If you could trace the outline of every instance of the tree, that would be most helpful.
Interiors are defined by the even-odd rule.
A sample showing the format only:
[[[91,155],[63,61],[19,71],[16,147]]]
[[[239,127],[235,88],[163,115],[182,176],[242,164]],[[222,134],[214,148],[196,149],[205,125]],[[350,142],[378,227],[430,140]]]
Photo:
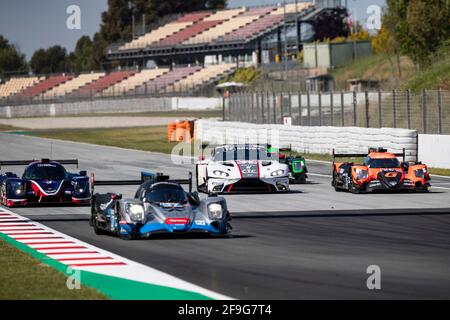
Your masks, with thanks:
[[[115,42],[121,39],[124,39],[126,35],[131,34],[132,16],[132,12],[129,6],[129,0],[108,0],[108,10],[102,13],[102,21],[100,29],[100,34],[104,40],[110,43]]]
[[[384,54],[388,57],[389,61],[394,73],[395,73],[395,69],[394,64],[392,60],[392,56],[396,56],[397,66],[397,70],[400,78],[402,74],[400,62],[400,56],[399,49],[394,39],[392,34],[385,24],[383,23],[381,28],[377,34],[372,39],[372,47],[375,54]]]
[[[34,73],[38,74],[61,73],[69,71],[69,61],[66,49],[58,45],[51,47],[47,49],[40,49],[35,52],[32,57],[30,62],[30,66]]]
[[[8,40],[1,35],[0,36],[0,49],[5,49],[10,47],[9,42]]]
[[[346,38],[350,35],[350,29],[348,23],[346,22],[348,18],[348,11],[344,8],[336,8],[330,11],[325,11],[319,15],[319,16],[313,23],[313,27],[315,32],[314,41],[324,41],[325,39]]]
[[[384,21],[386,26],[392,34],[393,44],[400,54],[404,54],[409,56],[413,60],[415,64],[422,67],[428,64],[432,55],[437,51],[444,41],[450,37],[450,2],[447,0],[387,0],[387,10]]]
[[[98,69],[98,65],[93,54],[93,43],[89,36],[82,36],[77,42],[74,52],[70,54],[70,61],[71,71],[78,73],[85,71],[89,71],[93,70]]]
[[[438,51],[439,47],[444,43],[444,41],[450,38],[450,2],[447,0],[411,0],[408,7],[407,14],[408,34],[411,39],[405,48],[412,59],[421,66],[429,64],[431,55]]]
[[[10,74],[17,73],[21,73],[27,70],[27,64],[24,56],[14,45],[10,44],[8,40],[1,35],[0,36],[0,76],[4,77],[5,75]]]

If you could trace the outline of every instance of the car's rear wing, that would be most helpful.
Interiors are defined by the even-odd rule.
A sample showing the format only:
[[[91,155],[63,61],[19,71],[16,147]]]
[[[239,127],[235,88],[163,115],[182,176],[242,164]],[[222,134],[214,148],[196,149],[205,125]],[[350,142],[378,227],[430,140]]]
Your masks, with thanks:
[[[12,160],[0,161],[0,170],[2,166],[25,166],[31,164],[31,163],[41,161],[39,162],[45,163],[56,162],[62,165],[76,165],[77,169],[79,164],[78,159],[55,160],[46,159],[36,160],[38,159],[35,159],[31,160]]]
[[[362,158],[368,156],[369,153],[374,152],[387,152],[387,150],[383,148],[369,148],[368,152],[366,153],[350,153],[346,154],[342,153],[340,154],[335,152],[335,149],[332,150],[333,162],[334,163],[337,157],[338,158]],[[393,154],[397,157],[402,157],[404,163],[406,159],[406,150],[407,149],[403,148],[401,153],[391,153]]]
[[[189,185],[189,192],[192,192],[192,172],[189,172],[189,176],[188,179],[170,179],[170,177],[161,173],[141,172],[141,179],[137,180],[95,180],[95,176],[93,172],[91,175],[91,189],[93,194],[96,186],[139,186],[145,182],[151,180],[155,183],[165,181],[180,184],[185,184]]]
[[[292,145],[287,146],[289,147],[283,147],[279,148],[279,151],[282,152],[292,152]]]

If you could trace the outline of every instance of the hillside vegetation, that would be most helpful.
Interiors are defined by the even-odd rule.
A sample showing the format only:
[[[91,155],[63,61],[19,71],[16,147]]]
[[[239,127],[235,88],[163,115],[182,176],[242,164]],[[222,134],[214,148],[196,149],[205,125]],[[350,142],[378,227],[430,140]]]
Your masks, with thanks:
[[[419,69],[416,67],[409,57],[405,56],[401,56],[398,60],[393,56],[390,57],[385,54],[379,54],[356,60],[352,63],[332,71],[332,74],[335,78],[337,89],[344,90],[348,88],[347,80],[355,78],[380,81],[381,89],[386,90],[400,89],[405,90],[410,89],[415,92],[425,89],[439,89],[450,90],[450,49],[444,47],[434,58],[428,67]]]

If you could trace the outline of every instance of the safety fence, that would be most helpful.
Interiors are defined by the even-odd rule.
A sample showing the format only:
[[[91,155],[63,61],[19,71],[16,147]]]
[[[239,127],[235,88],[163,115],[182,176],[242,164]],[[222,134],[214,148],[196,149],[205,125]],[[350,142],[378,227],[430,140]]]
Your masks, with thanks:
[[[230,94],[228,98],[224,100],[223,120],[267,124],[281,124],[307,126],[336,126],[345,127],[350,126],[372,128],[384,128],[382,127],[413,129],[420,133],[439,134],[450,134],[450,91],[438,90],[428,90],[417,93],[393,90],[395,91],[337,92],[318,93],[312,92],[299,92],[291,91],[285,92],[267,91],[237,92]]]

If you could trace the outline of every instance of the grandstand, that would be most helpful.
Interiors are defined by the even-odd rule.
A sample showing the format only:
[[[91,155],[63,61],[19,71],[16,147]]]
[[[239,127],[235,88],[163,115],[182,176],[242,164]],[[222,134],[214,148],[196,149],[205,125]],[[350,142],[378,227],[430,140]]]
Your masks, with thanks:
[[[182,67],[180,68],[175,68],[169,72],[165,73],[157,79],[154,79],[148,82],[137,88],[136,88],[135,92],[139,94],[154,94],[162,92],[167,92],[167,88],[174,85],[179,82],[202,69],[201,67]]]
[[[137,73],[134,71],[116,71],[118,72],[113,72],[104,76],[99,79],[76,90],[69,94],[70,97],[92,97],[97,94],[121,82],[132,76]]]
[[[38,77],[14,77],[16,78],[12,78],[4,84],[0,86],[0,98],[4,99],[9,98],[15,95],[25,89],[35,85],[42,80]]]
[[[198,21],[209,16],[210,13],[205,12],[203,13],[198,13],[188,14],[181,18],[171,23],[164,25],[159,28],[140,37],[120,47],[119,50],[135,49],[142,48],[154,43],[161,41],[182,30],[192,25]]]
[[[211,83],[219,80],[227,75],[231,74],[235,70],[236,66],[233,64],[220,64],[216,65],[211,65],[207,67],[201,69],[193,73],[182,79],[171,84],[166,88],[166,92],[185,92],[194,91],[201,86],[205,86]]]
[[[300,42],[300,24],[311,23],[327,10],[334,10],[332,5],[319,6],[319,0],[299,1],[293,3],[261,6],[257,7],[242,7],[213,11],[194,12],[181,15],[166,17],[163,24],[129,42],[111,45],[107,52],[107,57],[119,64],[118,70],[107,73],[103,72],[94,72],[78,75],[63,74],[40,77],[20,77],[12,78],[0,87],[0,99],[2,104],[17,103],[62,101],[66,99],[95,99],[105,97],[139,95],[159,95],[179,93],[190,94],[197,92],[231,74],[240,66],[241,61],[255,66],[262,63],[262,55],[272,57],[262,51],[275,48],[278,57],[282,57],[281,33],[296,29],[297,44],[292,48],[298,53]]]
[[[104,73],[92,73],[88,74],[83,74],[64,83],[42,94],[42,98],[47,99],[64,96],[69,94],[74,91],[78,90],[80,88],[92,83],[105,75]]]
[[[291,29],[296,27],[299,31],[301,23],[310,23],[325,10],[330,10],[325,7],[317,5],[317,1],[299,1],[284,5],[266,5],[258,7],[242,7],[230,9],[187,14],[147,33],[128,43],[111,45],[108,51],[108,59],[137,63],[153,60],[159,65],[169,62],[177,64],[201,62],[205,60],[205,56],[212,55],[230,56],[232,60],[243,55],[252,56],[256,53],[257,60],[254,64],[261,63],[262,42],[271,37],[277,37],[280,42],[280,34],[284,27]],[[297,42],[301,42],[300,33],[297,31]]]
[[[62,74],[64,75],[59,75],[51,76],[43,80],[32,86],[30,86],[21,91],[17,95],[18,97],[29,98],[33,98],[37,97],[54,88],[65,83],[74,77],[68,75]]]
[[[157,69],[150,69],[144,70],[129,77],[113,85],[102,91],[99,95],[106,96],[115,96],[122,95],[126,94],[130,92],[134,92],[137,88],[143,85],[148,82],[156,79],[169,71],[169,69],[159,68]]]

